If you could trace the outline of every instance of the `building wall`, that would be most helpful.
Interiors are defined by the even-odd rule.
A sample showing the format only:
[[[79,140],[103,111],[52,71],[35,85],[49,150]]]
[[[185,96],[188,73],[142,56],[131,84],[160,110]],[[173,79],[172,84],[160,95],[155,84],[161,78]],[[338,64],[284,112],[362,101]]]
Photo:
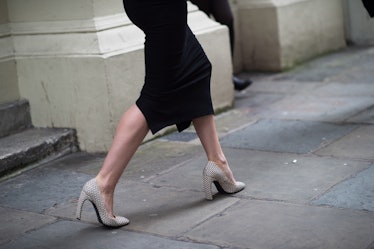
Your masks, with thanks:
[[[123,112],[137,99],[144,80],[144,59],[143,55],[144,33],[130,22],[123,10],[122,1],[112,0],[7,0],[1,0],[1,10],[6,13],[2,19],[0,44],[5,46],[1,46],[0,55],[1,88],[0,101],[9,101],[24,97],[30,101],[32,121],[36,127],[70,127],[76,129],[81,149],[87,151],[108,151],[118,122]],[[216,110],[229,107],[233,104],[232,68],[227,28],[211,20],[193,6],[189,5],[189,23],[204,48],[213,65],[212,86],[213,103]],[[150,134],[146,139],[152,139]]]
[[[13,56],[13,47],[12,38],[10,32],[9,20],[8,9],[8,4],[6,0],[0,0],[0,104],[6,102],[13,101],[19,99],[20,97],[18,86],[16,62]]]
[[[301,62],[319,55],[345,47],[344,27],[343,10],[341,0],[236,0],[232,0],[231,3],[235,12],[237,31],[237,49],[236,54],[241,54],[241,58],[234,60],[235,64],[235,72],[239,67],[246,71],[280,71],[292,67]]]
[[[129,21],[123,10],[122,0],[0,0],[0,103],[26,98],[30,101],[32,120],[35,126],[71,127],[77,130],[81,148],[88,151],[106,151],[109,147],[118,121],[123,113],[136,99],[143,83],[144,73],[143,46],[144,34]],[[212,83],[211,87],[214,106],[216,110],[229,107],[233,104],[232,72],[244,71],[281,71],[316,56],[345,47],[346,40],[356,44],[373,44],[373,19],[369,18],[360,1],[346,0],[229,0],[235,16],[236,40],[234,61],[231,60],[227,28],[213,21],[189,3],[189,24],[204,48],[213,65]]]

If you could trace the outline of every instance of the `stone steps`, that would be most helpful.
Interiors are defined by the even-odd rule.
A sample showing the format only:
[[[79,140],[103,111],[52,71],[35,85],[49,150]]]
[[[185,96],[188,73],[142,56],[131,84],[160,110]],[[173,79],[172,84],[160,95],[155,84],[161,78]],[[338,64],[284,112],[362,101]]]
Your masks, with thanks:
[[[18,101],[2,104],[0,106],[0,138],[19,131],[32,127],[30,112],[30,107],[28,101],[23,99]]]
[[[40,164],[44,162],[49,161],[78,150],[78,145],[76,135],[74,129],[60,128],[34,128],[31,123],[28,100],[22,100],[17,102],[0,105],[0,177],[5,177],[10,174],[21,172],[26,168],[31,166]]]

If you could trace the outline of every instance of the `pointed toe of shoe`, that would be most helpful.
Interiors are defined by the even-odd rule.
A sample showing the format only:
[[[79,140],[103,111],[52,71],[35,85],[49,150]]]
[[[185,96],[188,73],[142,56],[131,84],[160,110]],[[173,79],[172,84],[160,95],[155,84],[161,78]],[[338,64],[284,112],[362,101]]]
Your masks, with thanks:
[[[237,181],[236,184],[237,192],[239,192],[243,190],[244,188],[245,190],[246,184],[245,183]]]
[[[124,226],[130,223],[129,219],[128,219],[125,217],[119,216],[117,216],[113,219],[109,218],[105,219],[106,220],[102,222],[103,225],[109,227],[119,227]]]

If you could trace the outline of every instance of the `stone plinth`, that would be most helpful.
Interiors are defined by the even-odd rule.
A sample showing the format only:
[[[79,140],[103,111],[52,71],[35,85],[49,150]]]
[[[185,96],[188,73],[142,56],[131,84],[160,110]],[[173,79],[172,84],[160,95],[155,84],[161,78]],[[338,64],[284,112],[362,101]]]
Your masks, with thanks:
[[[362,1],[358,1],[344,0],[344,11],[345,17],[346,23],[345,21],[346,39],[351,43],[358,45],[374,45],[374,18],[370,18],[362,3]]]
[[[30,100],[32,123],[39,127],[67,127],[76,129],[81,149],[88,151],[108,151],[118,122],[123,112],[137,99],[144,80],[144,57],[143,53],[144,35],[141,30],[132,24],[123,10],[122,1],[77,0],[52,1],[48,0],[1,0],[0,5],[1,16],[0,21],[0,87],[6,91],[0,93],[0,102],[14,100],[21,97]],[[189,23],[205,50],[213,65],[212,86],[212,94],[215,110],[232,106],[233,98],[233,87],[231,82],[232,70],[227,28],[211,20],[193,6],[189,4]],[[153,138],[150,134],[147,139]]]
[[[236,12],[236,20],[238,29],[237,32],[237,48],[242,57],[235,60],[235,69],[240,67],[247,71],[280,71],[291,67],[298,63],[324,53],[338,49],[345,46],[343,17],[342,5],[340,0],[234,0],[231,2]],[[238,63],[243,65],[237,67]]]

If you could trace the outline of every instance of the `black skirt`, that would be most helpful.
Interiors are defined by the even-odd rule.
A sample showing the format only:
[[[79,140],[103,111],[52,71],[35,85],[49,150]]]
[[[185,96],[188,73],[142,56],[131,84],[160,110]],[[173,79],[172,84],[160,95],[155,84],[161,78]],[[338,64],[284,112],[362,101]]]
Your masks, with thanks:
[[[211,64],[199,43],[187,24],[187,5],[186,0],[124,0],[125,11],[132,22],[145,32],[145,81],[139,97],[135,103],[146,118],[148,126],[153,134],[165,127],[175,124],[180,132],[185,129],[191,124],[192,119],[214,113],[212,105],[210,90]]]

